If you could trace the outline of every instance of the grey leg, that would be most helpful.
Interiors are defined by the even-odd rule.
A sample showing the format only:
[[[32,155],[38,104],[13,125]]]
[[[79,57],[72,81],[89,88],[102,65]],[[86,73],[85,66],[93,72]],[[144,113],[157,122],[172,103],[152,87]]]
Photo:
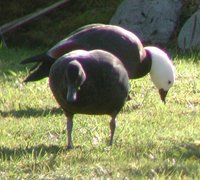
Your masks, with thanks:
[[[73,122],[73,116],[68,116],[67,119],[67,124],[66,122],[67,127],[67,131],[68,143],[66,148],[68,149],[72,149],[73,148],[72,137]]]
[[[111,134],[110,137],[110,141],[109,145],[112,145],[113,141],[114,134],[116,126],[116,115],[114,116],[112,116],[112,118],[110,122],[110,130]]]

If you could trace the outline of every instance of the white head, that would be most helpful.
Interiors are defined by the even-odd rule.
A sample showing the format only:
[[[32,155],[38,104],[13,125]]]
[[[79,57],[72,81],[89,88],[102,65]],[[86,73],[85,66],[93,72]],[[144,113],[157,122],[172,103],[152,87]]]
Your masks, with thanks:
[[[151,65],[150,75],[153,82],[159,91],[160,96],[162,101],[165,103],[165,99],[168,91],[173,85],[175,80],[175,69],[170,58],[168,56],[164,51],[156,47],[150,46],[143,48],[146,50],[150,53],[152,61],[152,67]]]

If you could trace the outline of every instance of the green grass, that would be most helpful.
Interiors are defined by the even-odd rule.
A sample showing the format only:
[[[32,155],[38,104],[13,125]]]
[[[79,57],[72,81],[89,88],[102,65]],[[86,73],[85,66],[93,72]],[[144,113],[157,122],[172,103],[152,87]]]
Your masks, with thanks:
[[[73,139],[74,143],[77,148],[69,151],[65,150],[66,140],[66,135],[63,131],[65,124],[65,116],[59,108],[52,95],[49,88],[47,79],[34,83],[30,83],[26,85],[21,83],[27,73],[27,69],[19,64],[20,60],[37,52],[18,49],[0,49],[0,175],[1,179],[66,179],[70,178],[79,179],[100,178],[104,179],[108,178],[113,179],[151,179],[155,178],[160,179],[169,178],[173,179],[200,178],[200,172],[199,168],[200,158],[200,148],[193,143],[197,140],[200,140],[199,132],[200,122],[200,83],[199,79],[200,75],[200,64],[197,62],[200,57],[199,53],[193,53],[181,54],[173,53],[174,62],[177,70],[177,77],[175,85],[171,89],[167,98],[167,103],[165,106],[160,100],[157,91],[150,80],[149,76],[136,80],[131,80],[131,94],[132,100],[126,103],[118,118],[118,124],[114,140],[114,144],[111,148],[107,145],[109,138],[109,123],[110,117],[106,116],[98,116],[76,115],[74,119]]]

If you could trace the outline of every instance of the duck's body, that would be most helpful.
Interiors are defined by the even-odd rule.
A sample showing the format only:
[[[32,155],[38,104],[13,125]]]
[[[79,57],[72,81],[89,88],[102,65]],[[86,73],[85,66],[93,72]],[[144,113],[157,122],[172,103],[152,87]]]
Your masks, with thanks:
[[[151,61],[150,57],[146,54],[140,41],[138,37],[131,32],[124,29],[118,26],[111,25],[97,24],[94,24],[82,27],[72,33],[65,39],[61,41],[54,46],[45,53],[29,58],[23,61],[23,63],[38,62],[40,68],[33,72],[33,74],[28,77],[25,81],[30,81],[39,80],[34,76],[42,74],[43,75],[38,78],[41,79],[48,76],[51,65],[56,61],[57,57],[58,58],[64,54],[77,49],[89,50],[100,49],[107,51],[113,54],[121,60],[125,67],[128,73],[129,78],[133,79],[142,77],[147,74],[150,70],[151,66]],[[44,69],[43,64],[45,64],[45,72]]]
[[[98,114],[96,115],[107,114],[112,117],[111,138],[114,134],[115,123],[115,119],[120,110],[123,106],[129,93],[128,75],[123,65],[118,58],[107,52],[100,50],[86,51],[80,50],[76,50],[59,58],[52,66],[50,71],[49,78],[50,87],[52,91],[55,98],[64,111],[67,117],[68,123],[68,132],[70,132],[67,139],[71,139],[71,133],[72,119],[74,114]],[[68,140],[68,149],[72,146],[71,140]],[[110,143],[112,145],[112,137]]]
[[[104,51],[98,50],[88,52],[88,51],[77,50],[63,56],[54,63],[51,68],[49,78],[50,86],[56,99],[61,106],[66,112],[74,114],[76,113],[93,114],[111,114],[115,111],[119,111],[124,104],[124,100],[127,95],[128,83],[128,78],[125,69],[119,60],[111,54]],[[85,73],[86,79],[77,92],[77,100],[72,103],[68,103],[66,100],[69,85],[66,80],[66,74],[67,68],[69,63],[75,60],[80,63]]]
[[[150,57],[146,55],[141,42],[138,37],[131,32],[124,29],[120,27],[111,25],[93,24],[94,25],[89,25],[81,28],[74,32],[68,37],[57,44],[47,52],[48,56],[55,58],[55,59],[65,53],[75,49],[82,49],[86,50],[101,49],[109,52],[119,58],[124,65],[128,73],[130,79],[140,78],[145,75],[150,71],[151,63]]]

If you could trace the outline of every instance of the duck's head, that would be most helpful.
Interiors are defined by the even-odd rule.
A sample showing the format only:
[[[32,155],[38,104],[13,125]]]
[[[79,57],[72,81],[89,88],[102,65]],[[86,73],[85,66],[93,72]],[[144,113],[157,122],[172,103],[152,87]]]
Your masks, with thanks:
[[[173,85],[175,81],[175,68],[172,63],[172,61],[164,51],[156,47],[150,46],[144,48],[150,55],[152,60],[152,64],[151,68],[150,73],[151,78],[154,84],[157,88],[159,91],[160,96],[162,101],[165,103],[166,101],[166,96],[169,90]]]
[[[76,101],[77,99],[77,94],[78,90],[80,90],[82,84],[83,84],[86,79],[86,75],[82,66],[77,60],[73,60],[68,64],[66,73],[67,85],[67,95],[66,99],[68,103],[72,103]]]

